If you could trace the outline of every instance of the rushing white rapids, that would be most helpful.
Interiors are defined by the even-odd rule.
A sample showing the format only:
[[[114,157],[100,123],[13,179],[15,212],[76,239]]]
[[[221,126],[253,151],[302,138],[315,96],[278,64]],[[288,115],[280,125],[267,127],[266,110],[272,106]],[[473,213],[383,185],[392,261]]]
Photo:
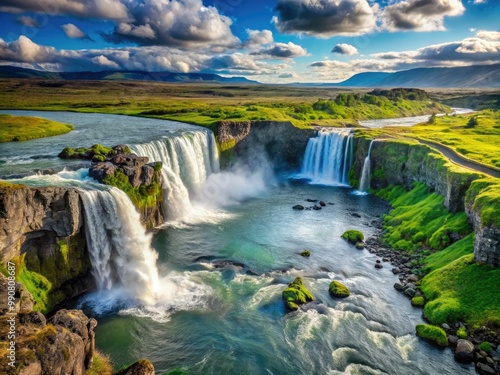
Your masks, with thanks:
[[[146,156],[152,161],[161,161],[163,165],[164,212],[166,212],[168,220],[182,219],[192,207],[191,198],[202,186],[210,174],[219,172],[219,162],[215,139],[212,132],[201,130],[199,131],[190,131],[179,134],[168,136],[160,140],[138,145],[130,145],[131,150],[141,156]]]
[[[317,137],[309,139],[305,152],[301,175],[306,178],[311,179],[313,183],[317,183],[329,185],[348,185],[348,173],[352,163],[353,157],[353,136],[349,130],[329,129],[323,129],[318,132]]]
[[[86,237],[94,276],[99,290],[110,290],[118,288],[124,291],[128,297],[147,303],[152,302],[158,290],[159,280],[156,264],[157,254],[151,247],[151,235],[147,234],[140,221],[140,216],[126,194],[117,188],[111,188],[107,190],[80,190],[80,195],[84,204]]]
[[[362,192],[366,192],[367,190],[370,186],[371,164],[370,159],[371,152],[374,141],[373,139],[370,143],[368,152],[366,157],[364,160],[362,174],[359,187],[359,191]]]

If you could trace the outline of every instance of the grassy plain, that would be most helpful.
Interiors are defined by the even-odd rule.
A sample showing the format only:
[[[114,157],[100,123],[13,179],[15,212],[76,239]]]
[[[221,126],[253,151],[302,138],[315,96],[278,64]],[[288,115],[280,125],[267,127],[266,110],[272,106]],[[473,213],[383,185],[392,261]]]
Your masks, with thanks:
[[[452,149],[466,158],[487,166],[500,169],[500,111],[489,109],[470,114],[442,116],[436,117],[428,122],[416,125],[412,127],[388,127],[381,129],[363,129],[357,130],[358,134],[369,138],[376,137],[412,137],[428,141],[440,143]],[[477,125],[473,126],[469,125],[469,121],[473,117],[477,119]]]
[[[70,132],[74,127],[70,125],[35,117],[19,116],[15,116],[0,114],[0,142],[21,141],[63,134]]]
[[[136,115],[181,121],[209,127],[220,120],[262,120],[289,121],[299,128],[314,125],[334,126],[357,125],[357,120],[373,118],[386,118],[446,112],[449,108],[429,100],[389,100],[383,97],[374,98],[365,96],[370,90],[356,90],[316,87],[308,88],[288,86],[264,85],[182,84],[130,81],[117,82],[105,81],[57,81],[35,80],[0,80],[0,109],[65,110],[83,112],[93,112]],[[351,94],[351,98],[343,98],[336,100],[339,94]]]

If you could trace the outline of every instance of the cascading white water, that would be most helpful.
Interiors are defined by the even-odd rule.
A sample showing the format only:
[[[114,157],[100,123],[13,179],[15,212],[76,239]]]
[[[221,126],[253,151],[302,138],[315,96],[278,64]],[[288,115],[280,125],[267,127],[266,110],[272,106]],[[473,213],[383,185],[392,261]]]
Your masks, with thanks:
[[[151,247],[151,235],[147,234],[141,223],[139,214],[126,194],[117,188],[88,190],[78,189],[84,205],[86,238],[94,276],[99,290],[108,290],[117,289],[125,293],[127,298],[135,299],[145,303],[150,303],[154,301],[155,294],[158,292],[159,280],[156,264],[157,254]]]
[[[129,145],[132,151],[141,156],[146,156],[152,161],[161,161],[163,165],[164,212],[169,220],[182,219],[187,212],[192,208],[191,201],[192,195],[199,190],[210,174],[219,172],[219,159],[215,139],[212,132],[203,130],[186,132],[166,137],[160,140],[138,145]]]
[[[370,187],[371,165],[370,159],[371,151],[374,141],[373,139],[370,143],[368,153],[364,160],[362,174],[359,187],[359,191],[362,192],[366,192],[369,187]]]
[[[348,173],[352,164],[353,154],[353,136],[350,130],[340,129],[322,129],[315,138],[309,139],[306,149],[301,173],[303,177],[308,178],[317,183],[332,185],[348,185]]]

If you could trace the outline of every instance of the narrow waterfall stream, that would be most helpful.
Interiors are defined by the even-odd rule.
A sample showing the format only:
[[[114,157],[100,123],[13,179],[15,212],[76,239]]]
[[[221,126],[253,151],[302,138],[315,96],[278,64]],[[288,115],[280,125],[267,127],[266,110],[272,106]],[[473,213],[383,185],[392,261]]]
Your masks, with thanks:
[[[310,179],[312,183],[327,185],[349,185],[348,178],[348,173],[353,161],[353,135],[349,129],[321,129],[318,133],[317,137],[309,139],[304,156],[304,159],[301,172],[301,176],[305,178]]]
[[[370,157],[372,148],[374,141],[373,139],[370,143],[368,152],[363,164],[362,175],[360,180],[359,191],[365,194],[367,190],[370,186],[371,166]]]

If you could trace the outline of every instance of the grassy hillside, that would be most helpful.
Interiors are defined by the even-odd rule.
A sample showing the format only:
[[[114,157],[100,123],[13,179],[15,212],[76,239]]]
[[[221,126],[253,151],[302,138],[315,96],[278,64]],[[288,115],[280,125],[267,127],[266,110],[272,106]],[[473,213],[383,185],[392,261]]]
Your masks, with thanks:
[[[100,81],[98,85],[90,81],[0,80],[0,109],[24,109],[63,110],[137,115],[181,121],[210,127],[220,120],[232,120],[236,121],[255,120],[289,121],[299,128],[314,125],[341,126],[356,125],[356,120],[372,118],[386,118],[446,112],[449,108],[430,100],[428,96],[410,92],[387,96],[383,93],[372,95],[366,90],[357,90],[356,93],[346,89],[285,87],[268,85],[176,84],[132,81],[122,82],[106,82]]]
[[[500,268],[493,268],[488,265],[476,263],[473,258],[474,235],[464,213],[452,214],[448,213],[442,204],[444,198],[434,193],[430,193],[425,185],[418,183],[412,190],[407,192],[401,187],[393,187],[378,191],[378,195],[388,200],[395,208],[384,218],[385,241],[398,251],[419,255],[420,260],[414,262],[414,272],[423,276],[420,287],[425,297],[424,316],[433,324],[462,321],[466,323],[473,329],[486,325],[493,327],[500,327],[500,293],[495,293],[491,286],[500,285]],[[451,240],[462,237],[454,242]],[[493,183],[496,179],[489,179]]]
[[[57,122],[35,117],[15,116],[0,114],[0,142],[22,141],[45,137],[63,134],[70,132],[74,127],[70,125]]]

